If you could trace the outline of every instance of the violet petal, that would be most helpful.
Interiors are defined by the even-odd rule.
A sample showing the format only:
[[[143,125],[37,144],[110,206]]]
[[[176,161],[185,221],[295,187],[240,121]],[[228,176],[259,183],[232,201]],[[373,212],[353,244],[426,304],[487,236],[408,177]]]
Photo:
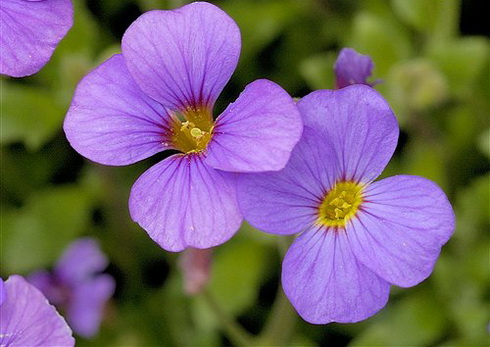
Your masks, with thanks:
[[[254,226],[268,233],[281,234],[290,234],[297,233],[311,226],[316,221],[318,208],[325,193],[335,182],[339,175],[338,168],[335,164],[335,153],[329,144],[328,139],[320,138],[313,129],[305,128],[301,140],[294,149],[288,163],[282,171],[240,175],[238,181],[238,189],[239,205],[245,219]]]
[[[127,165],[149,157],[154,154],[172,147],[170,135],[170,119],[164,107],[144,94],[133,80],[127,69],[122,55],[115,55],[109,59],[86,76],[78,85],[71,105],[64,122],[64,131],[70,143],[79,153],[93,161],[107,165]]]
[[[244,91],[234,103],[230,105],[216,121],[212,139],[208,147],[205,162],[214,168],[227,171],[240,172],[275,171],[282,169],[286,164],[293,148],[300,138],[302,131],[302,124],[301,117],[293,100],[279,85],[267,80],[257,80],[248,85]]]
[[[327,230],[322,228],[307,231],[300,235],[294,242],[288,251],[283,261],[282,282],[285,293],[299,314],[307,321],[314,324],[324,324],[332,322],[348,323],[355,322],[368,318],[384,307],[388,299],[390,285],[385,281],[363,265],[357,261],[350,247],[347,235],[341,231]]]
[[[354,49],[348,48],[344,48],[340,52],[334,66],[336,77],[336,89],[343,88],[349,85],[356,84],[364,84],[372,87],[375,83],[370,83],[366,80],[371,76],[374,65],[370,57],[370,56],[357,53]]]
[[[89,279],[73,288],[72,296],[67,311],[67,319],[69,324],[76,333],[86,338],[91,338],[98,332],[106,302],[110,299],[114,292],[115,288],[115,283],[113,278],[108,275],[99,275],[91,279]]]
[[[214,5],[203,2],[195,2],[174,10],[165,11],[157,10],[147,12],[138,18],[127,30],[122,39],[122,52],[127,61],[128,67],[136,81],[144,92],[167,107],[179,110],[188,106],[212,106],[223,88],[231,76],[237,64],[241,45],[240,32],[235,22],[224,12]]]
[[[6,297],[6,293],[5,286],[4,282],[2,278],[0,278],[0,306],[5,301]]]
[[[311,93],[300,100],[298,106],[303,117],[304,125],[315,129],[326,138],[332,141],[344,180],[352,180],[364,183],[370,182],[380,175],[391,157],[396,147],[399,131],[397,122],[391,109],[382,96],[375,90],[364,85],[353,85],[337,90],[319,90]]]
[[[2,0],[0,8],[0,23],[1,27],[0,44],[1,48],[0,61],[0,73],[14,77],[23,77],[36,73],[49,61],[57,45],[66,34],[73,24],[73,7],[70,0],[25,1],[21,0]]]
[[[63,318],[58,313],[53,306],[51,306],[41,292],[19,275],[13,275],[5,282],[6,298],[0,307],[0,346],[74,346],[75,342],[70,329]]]
[[[453,210],[445,195],[437,185],[425,178],[414,176],[395,176],[373,183],[367,188],[361,210],[348,230],[349,236],[353,251],[359,261],[390,283],[405,287],[416,285],[429,276],[439,255],[441,246],[447,242],[454,230],[455,223]]]
[[[236,191],[234,175],[211,168],[204,163],[201,154],[190,154],[186,155],[174,155],[158,163],[144,173],[135,183],[132,188],[129,203],[131,217],[145,229],[153,240],[166,250],[175,252],[180,251],[188,247],[201,248],[207,248],[221,244],[231,238],[238,229],[242,220],[236,199]]]
[[[66,285],[74,286],[78,284],[86,281],[93,277],[97,273],[103,271],[108,265],[108,260],[104,253],[101,250],[98,242],[95,238],[86,237],[77,240],[71,243],[58,261],[54,271],[56,277]]]

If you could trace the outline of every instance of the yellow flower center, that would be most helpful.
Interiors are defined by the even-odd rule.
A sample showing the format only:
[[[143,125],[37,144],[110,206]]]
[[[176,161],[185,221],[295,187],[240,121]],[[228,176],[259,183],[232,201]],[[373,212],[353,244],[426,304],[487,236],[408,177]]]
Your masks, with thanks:
[[[324,226],[331,227],[344,227],[347,223],[356,213],[363,200],[363,192],[364,186],[358,183],[350,181],[342,181],[336,183],[334,186],[326,195],[318,210],[318,214],[317,223]]]
[[[184,111],[172,114],[172,140],[176,149],[186,153],[203,151],[207,146],[212,137],[213,125],[213,120],[211,110],[205,107],[200,108],[192,107],[188,107]]]

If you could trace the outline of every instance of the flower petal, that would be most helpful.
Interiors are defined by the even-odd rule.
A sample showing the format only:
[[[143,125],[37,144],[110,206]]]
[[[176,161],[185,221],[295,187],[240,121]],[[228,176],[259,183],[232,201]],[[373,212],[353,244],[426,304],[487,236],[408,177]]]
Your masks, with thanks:
[[[107,165],[127,165],[138,161],[171,147],[171,132],[170,118],[163,106],[159,104],[144,94],[136,84],[127,70],[124,59],[121,55],[115,55],[86,76],[78,86],[71,105],[64,122],[64,130],[71,145],[82,155],[96,162]]]
[[[391,109],[381,95],[372,88],[364,85],[353,85],[337,90],[319,90],[311,93],[299,101],[298,106],[305,125],[316,129],[333,143],[337,157],[344,175],[343,179],[367,183],[375,179],[381,173],[391,157],[396,147],[399,131],[397,122]]]
[[[52,0],[28,2],[21,0],[2,1],[0,8],[1,26],[0,45],[1,49],[0,60],[0,73],[14,77],[23,77],[36,73],[49,61],[57,45],[66,34],[73,24],[73,7],[70,0]]]
[[[365,319],[373,315],[385,305],[388,299],[390,285],[370,270],[357,261],[349,245],[349,241],[345,233],[322,229],[308,230],[297,238],[288,251],[283,262],[282,277],[282,282],[285,293],[299,314],[307,321],[314,324],[324,324],[332,322],[350,323]]]
[[[445,195],[437,185],[425,178],[414,176],[394,176],[374,183],[365,191],[365,200],[357,218],[353,218],[352,230],[348,230],[354,253],[362,263],[390,283],[405,287],[416,285],[429,276],[439,255],[441,246],[447,242],[454,230],[455,223],[453,210]]]
[[[73,288],[72,298],[67,311],[67,320],[74,331],[78,334],[86,338],[91,338],[98,332],[106,302],[110,299],[114,292],[115,287],[115,283],[112,277],[108,275],[99,275],[94,278],[79,284]]]
[[[297,233],[311,226],[316,221],[318,208],[327,190],[333,186],[339,174],[335,164],[333,148],[329,144],[328,139],[320,138],[313,129],[305,128],[301,139],[292,152],[290,160],[282,171],[240,175],[238,179],[238,195],[240,208],[246,220],[256,227],[268,233],[281,234],[290,234]]]
[[[336,77],[336,88],[339,89],[354,84],[364,84],[372,87],[377,82],[371,83],[367,82],[367,79],[371,76],[374,65],[370,57],[371,56],[360,54],[353,49],[349,48],[343,48],[340,52],[334,66]]]
[[[29,283],[23,278],[17,275],[13,275],[5,282],[6,298],[0,308],[0,346],[74,346],[75,341],[72,336],[72,333],[65,321],[49,303],[39,290]]]
[[[216,121],[212,139],[209,145],[205,162],[215,168],[227,171],[240,172],[275,171],[282,169],[286,164],[293,148],[300,138],[302,131],[302,121],[294,101],[279,85],[267,80],[258,80],[248,85],[244,91],[234,103],[230,105]]]
[[[131,191],[129,205],[132,218],[144,228],[153,240],[166,250],[176,252],[191,247],[202,249],[222,244],[232,237],[239,227],[242,220],[236,199],[236,193],[235,180],[233,175],[212,168],[206,165],[199,154],[189,154],[187,155],[175,155],[165,159],[148,170],[136,181]]]
[[[5,301],[6,297],[6,293],[5,286],[4,282],[2,278],[0,278],[0,306]]]
[[[101,252],[98,241],[94,238],[86,237],[77,240],[71,243],[58,261],[55,270],[55,276],[66,285],[75,285],[84,282],[91,278],[97,273],[103,271],[108,265],[108,258]]]
[[[235,69],[238,61],[241,45],[240,32],[235,22],[224,12],[214,5],[203,2],[195,2],[175,10],[165,11],[150,11],[139,17],[127,30],[122,39],[122,52],[127,61],[128,67],[136,81],[144,92],[171,109],[181,109],[187,106],[212,106]]]

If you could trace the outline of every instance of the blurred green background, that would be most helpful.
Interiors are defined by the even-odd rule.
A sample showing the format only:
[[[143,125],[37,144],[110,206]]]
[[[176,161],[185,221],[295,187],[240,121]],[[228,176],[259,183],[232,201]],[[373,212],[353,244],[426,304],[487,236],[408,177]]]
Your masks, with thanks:
[[[376,316],[356,324],[314,326],[302,321],[282,299],[273,305],[279,283],[281,256],[280,238],[262,233],[245,224],[231,241],[215,249],[209,295],[186,296],[182,289],[182,275],[178,266],[179,255],[162,251],[129,217],[127,203],[130,188],[138,176],[165,155],[160,155],[128,167],[104,167],[85,160],[67,145],[61,126],[76,84],[86,73],[120,49],[120,38],[130,23],[146,10],[175,8],[187,2],[174,0],[75,0],[75,25],[57,49],[51,62],[37,75],[22,79],[1,78],[1,224],[0,275],[5,278],[14,273],[26,275],[37,269],[52,267],[64,248],[77,237],[90,235],[97,238],[110,259],[108,271],[117,281],[116,293],[107,307],[100,333],[93,341],[77,338],[79,346],[202,346],[230,345],[229,327],[222,318],[237,320],[252,335],[262,334],[253,343],[259,345],[334,346],[477,346],[489,344],[490,255],[490,79],[488,26],[480,1],[434,0],[232,0],[212,1],[235,19],[242,31],[242,52],[238,68],[219,99],[216,114],[237,97],[245,85],[258,78],[268,78],[280,84],[293,96],[301,97],[313,90],[334,87],[333,64],[341,47],[351,47],[372,57],[375,63],[374,78],[384,81],[375,87],[388,99],[399,119],[401,135],[397,150],[384,175],[407,173],[424,176],[435,181],[445,190],[456,211],[457,227],[455,234],[443,249],[433,275],[421,284],[408,290],[393,287],[388,305]]]

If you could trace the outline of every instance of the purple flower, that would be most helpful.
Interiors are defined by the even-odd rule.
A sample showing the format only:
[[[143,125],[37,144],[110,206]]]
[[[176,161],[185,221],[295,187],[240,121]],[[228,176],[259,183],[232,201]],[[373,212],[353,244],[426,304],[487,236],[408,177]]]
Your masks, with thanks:
[[[31,275],[28,280],[46,295],[49,301],[55,305],[65,309],[67,320],[71,328],[78,334],[87,338],[94,336],[98,331],[105,304],[113,294],[115,286],[113,278],[106,274],[98,274],[108,266],[108,260],[101,251],[96,240],[91,238],[83,238],[72,243],[65,251],[56,265],[52,273],[45,271],[39,271]]]
[[[311,93],[299,101],[298,105],[305,126],[302,138],[292,153],[289,163],[283,171],[241,176],[238,182],[239,202],[245,218],[256,227],[270,233],[286,235],[301,232],[288,251],[283,262],[282,283],[286,294],[300,315],[309,322],[319,324],[334,322],[356,322],[373,315],[386,304],[391,284],[403,287],[414,286],[429,276],[439,255],[441,246],[447,242],[454,230],[454,215],[450,204],[441,189],[432,182],[422,177],[401,175],[372,182],[383,170],[395,150],[399,131],[396,120],[388,104],[374,89],[363,85],[354,85],[338,90],[322,90]]]
[[[18,275],[12,275],[4,284],[2,279],[0,279],[0,346],[74,346],[75,342],[70,329],[63,318],[56,310],[46,299],[39,290],[30,284],[22,277]]]
[[[70,0],[1,0],[0,11],[0,24],[1,28],[0,43],[1,48],[0,61],[0,73],[14,77],[24,77],[38,72],[50,59],[57,45],[66,34],[73,24],[73,7]]]
[[[368,55],[364,55],[357,53],[354,49],[348,48],[343,48],[340,52],[334,66],[336,77],[336,88],[339,89],[354,84],[364,84],[372,87],[379,82],[379,80],[370,83],[366,80],[371,76],[374,65],[371,59]]]
[[[107,165],[127,165],[168,149],[180,151],[153,166],[138,179],[131,190],[129,206],[132,219],[140,224],[159,245],[169,251],[180,251],[188,247],[203,249],[224,243],[236,232],[242,221],[236,198],[235,173],[280,170],[286,165],[294,145],[298,142],[302,131],[301,117],[292,98],[279,85],[266,80],[258,80],[248,85],[235,103],[229,105],[217,119],[213,119],[212,111],[215,101],[236,68],[240,50],[240,34],[236,23],[216,6],[203,2],[196,2],[172,11],[151,11],[142,15],[128,28],[122,40],[122,54],[115,55],[84,78],[79,85],[64,123],[64,129],[69,142],[79,153],[96,162]]]

